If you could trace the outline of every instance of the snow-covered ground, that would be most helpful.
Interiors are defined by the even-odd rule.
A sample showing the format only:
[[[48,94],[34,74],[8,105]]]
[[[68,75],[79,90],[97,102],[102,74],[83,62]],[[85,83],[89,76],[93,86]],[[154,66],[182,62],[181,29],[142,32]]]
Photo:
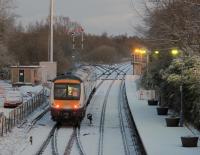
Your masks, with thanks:
[[[156,112],[156,107],[154,106],[148,106],[147,101],[145,100],[139,100],[138,98],[136,86],[136,81],[138,78],[137,76],[129,75],[126,79],[126,91],[128,99],[129,104],[132,112],[133,117],[135,121],[139,134],[144,145],[144,147],[148,155],[199,155],[200,153],[200,144],[199,142],[198,147],[190,148],[188,148],[182,147],[181,141],[180,137],[183,136],[192,135],[193,133],[185,127],[166,127],[165,120],[165,116],[158,116]],[[196,132],[196,135],[200,136],[200,132]]]
[[[121,155],[125,154],[124,149],[122,137],[120,127],[119,114],[118,109],[119,99],[120,87],[121,81],[116,81],[113,85],[109,94],[109,96],[107,104],[105,116],[104,133],[104,137],[103,142],[104,140],[103,149],[103,154],[108,155],[112,154],[115,155]],[[114,141],[113,138],[113,137],[115,137]]]
[[[93,116],[93,121],[92,125],[90,125],[89,120],[85,117],[81,124],[80,138],[82,143],[82,145],[86,153],[86,154],[91,155],[97,154],[98,152],[99,135],[100,119],[103,102],[104,97],[105,99],[106,93],[106,92],[111,82],[112,81],[105,81],[99,88],[95,94],[94,99],[93,97],[89,106],[88,106],[86,114],[91,113]]]
[[[43,90],[43,86],[39,85],[37,86],[23,86],[19,87],[19,91],[22,93],[23,97],[23,102],[25,102],[41,92]]]
[[[28,155],[35,154],[38,150],[41,145],[46,138],[52,127],[54,126],[55,122],[52,121],[49,113],[47,113],[41,120],[36,123],[30,131],[28,130],[29,122],[34,119],[36,114],[31,116],[27,123],[21,128],[15,127],[12,132],[5,136],[0,138],[0,155]],[[110,92],[108,100],[105,114],[104,135],[103,141],[104,141],[103,149],[103,153],[111,155],[116,154],[123,155],[124,151],[122,137],[120,130],[118,109],[120,86],[121,80],[116,80],[113,85]],[[93,155],[98,154],[99,138],[99,132],[101,113],[103,102],[106,95],[107,90],[112,81],[113,80],[106,80],[99,88],[87,109],[87,113],[93,113],[93,121],[92,125],[89,124],[89,120],[85,117],[81,124],[80,133],[80,138],[84,149],[87,155]],[[72,132],[72,127],[62,127],[58,132],[57,138],[58,152],[62,155],[68,142]],[[29,96],[34,96],[41,89],[39,88],[29,87],[25,86],[20,88],[20,92],[29,99]],[[72,155],[78,155],[80,154],[74,142],[71,152]],[[52,153],[51,146],[49,144],[44,153],[47,155]],[[29,141],[30,136],[34,137],[32,146]],[[115,78],[118,72],[112,74],[110,79]],[[40,113],[42,109],[38,109],[35,113]],[[132,69],[128,72],[132,73]],[[100,79],[96,82],[99,83]]]
[[[16,96],[20,96],[17,94],[21,94],[22,99],[23,103],[32,98],[43,90],[43,86],[40,85],[36,86],[22,86],[17,88],[13,88],[11,84],[6,81],[0,80],[0,113],[3,112],[6,117],[12,109],[10,108],[4,108],[4,103],[6,99],[6,96],[9,96],[7,97],[11,99],[9,100],[15,100],[15,95]],[[16,94],[13,94],[11,97],[11,92]],[[17,101],[19,97],[16,99]]]
[[[33,155],[37,152],[44,141],[47,137],[50,131],[54,125],[56,123],[51,120],[50,113],[47,113],[42,119],[38,121],[36,125],[35,125],[33,129],[31,129],[29,133],[23,133],[23,138],[18,146],[16,146],[15,153],[13,154],[18,155]],[[32,146],[29,140],[31,135],[33,137],[33,141]]]
[[[6,135],[3,136],[5,137],[0,137],[0,155],[31,155],[35,154],[47,136],[50,130],[55,123],[50,119],[50,113],[47,113],[41,120],[36,123],[30,131],[30,129],[31,121],[32,123],[33,119],[37,117],[40,113],[46,109],[41,107],[42,108],[38,109],[31,115],[27,118],[27,122],[21,127],[14,127],[11,132]],[[31,145],[29,140],[30,138],[31,135],[33,138],[33,144]]]
[[[120,128],[119,116],[118,112],[118,108],[120,88],[121,81],[116,80],[114,83],[109,94],[107,103],[106,108],[105,116],[103,142],[103,154],[113,154],[118,155],[116,154],[122,155],[125,153],[124,150],[123,142],[121,133]],[[82,145],[86,153],[86,154],[91,155],[98,154],[99,140],[99,136],[100,136],[99,132],[101,115],[102,107],[105,96],[109,86],[111,84],[112,80],[106,80],[97,91],[95,95],[87,109],[87,113],[91,113],[93,116],[93,122],[91,126],[88,121],[86,117],[81,124],[81,139]]]

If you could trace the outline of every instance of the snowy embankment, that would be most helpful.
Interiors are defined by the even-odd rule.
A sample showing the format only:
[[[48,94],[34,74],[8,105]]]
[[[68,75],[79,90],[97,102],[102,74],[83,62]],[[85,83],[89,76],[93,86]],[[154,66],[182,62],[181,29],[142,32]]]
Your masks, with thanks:
[[[43,90],[43,86],[40,85],[36,86],[25,86],[17,87],[12,87],[12,85],[6,81],[4,81],[0,80],[0,113],[3,112],[6,117],[9,113],[9,112],[13,110],[13,109],[8,108],[4,108],[4,103],[7,97],[10,101],[20,100],[19,99],[19,97],[23,98],[21,99],[23,103],[29,100],[34,97],[34,96],[38,94]],[[20,97],[19,95],[20,93]]]
[[[200,143],[198,147],[194,148],[186,148],[182,147],[181,141],[180,137],[183,136],[191,135],[192,134],[190,130],[187,129],[189,128],[183,127],[166,127],[165,122],[165,117],[167,116],[158,116],[156,112],[156,107],[148,106],[147,101],[145,100],[139,100],[138,97],[136,86],[136,80],[139,78],[136,76],[130,75],[126,77],[126,91],[129,104],[136,126],[142,141],[144,145],[144,147],[148,155],[199,155],[200,153]]]
[[[33,155],[37,152],[44,141],[47,137],[52,127],[54,126],[55,122],[52,121],[50,115],[50,113],[48,113],[34,125],[34,129],[33,127],[29,132],[29,128],[19,128],[17,127],[13,128],[12,132],[8,134],[3,137],[0,137],[0,155]],[[33,141],[31,145],[30,141],[30,136],[32,136]],[[33,118],[33,117],[34,116],[30,117]]]
[[[0,137],[0,155],[9,155],[14,154],[12,155],[21,154],[19,155],[26,154],[35,154],[36,152],[39,148],[48,135],[51,129],[54,125],[56,123],[51,120],[50,113],[48,113],[40,120],[33,126],[33,124],[36,118],[42,113],[47,110],[46,104],[37,109],[24,120],[24,124],[22,124],[13,128],[12,131],[2,137]],[[27,102],[26,101],[31,99],[38,94],[43,90],[43,87],[41,85],[37,86],[24,86],[17,88],[12,88],[10,84],[1,81],[0,84],[2,87],[1,83],[3,83],[4,88],[7,90],[3,92],[6,92],[12,90],[16,90],[20,92],[22,94],[23,98],[23,102]],[[9,113],[9,111],[13,110],[14,109],[4,108],[3,109],[3,105],[0,109],[0,110],[4,112],[4,114]],[[29,140],[31,135],[33,137],[33,141],[32,146]],[[49,95],[49,90],[48,88],[44,89],[47,90],[47,94],[45,95]],[[1,95],[4,96],[4,94]]]

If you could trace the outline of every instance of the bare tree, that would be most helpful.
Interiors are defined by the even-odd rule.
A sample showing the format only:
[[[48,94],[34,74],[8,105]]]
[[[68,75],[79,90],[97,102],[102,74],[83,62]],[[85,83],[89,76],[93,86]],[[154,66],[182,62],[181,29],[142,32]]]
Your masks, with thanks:
[[[7,45],[8,41],[11,36],[10,34],[12,33],[14,26],[14,19],[15,17],[11,10],[12,10],[13,6],[13,4],[12,0],[0,0],[0,56],[0,63],[1,67],[5,65],[9,65],[10,64],[14,61],[14,57],[10,55],[8,50]]]
[[[161,0],[157,1],[154,1],[156,7],[152,12],[148,11],[148,17],[146,18],[146,22],[149,28],[146,34],[146,36],[148,43],[153,47],[151,48],[165,49],[175,47],[177,47],[181,49],[187,54],[191,55],[195,53],[200,53],[200,38],[199,40],[200,32],[200,1],[190,0],[184,0],[186,1],[178,0]]]

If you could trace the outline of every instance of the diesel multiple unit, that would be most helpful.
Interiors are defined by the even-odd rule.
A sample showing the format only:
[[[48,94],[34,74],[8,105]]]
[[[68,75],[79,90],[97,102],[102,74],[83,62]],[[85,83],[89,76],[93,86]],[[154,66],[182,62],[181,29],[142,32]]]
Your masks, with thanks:
[[[51,115],[53,120],[59,122],[63,121],[64,120],[72,119],[75,121],[79,121],[84,117],[86,110],[87,105],[92,95],[95,91],[95,86],[96,80],[95,73],[93,67],[85,66],[83,66],[76,71],[75,71],[59,76],[55,79],[54,78],[52,93],[51,98],[52,96],[51,105]]]

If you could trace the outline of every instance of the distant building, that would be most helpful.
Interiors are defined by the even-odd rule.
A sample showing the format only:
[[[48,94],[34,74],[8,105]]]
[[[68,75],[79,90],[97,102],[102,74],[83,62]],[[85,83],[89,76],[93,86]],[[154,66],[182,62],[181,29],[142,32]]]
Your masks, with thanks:
[[[10,67],[11,73],[11,81],[13,85],[19,85],[17,86],[24,85],[34,85],[38,84],[45,83],[49,80],[53,80],[56,77],[57,73],[57,63],[55,62],[40,62],[40,65],[30,65],[26,66],[22,65],[12,66]]]
[[[43,79],[45,79],[45,81],[50,80],[52,80],[56,77],[57,73],[57,63],[55,62],[40,62],[39,65],[41,66],[43,74],[41,75],[43,75]]]
[[[42,67],[38,66],[12,66],[10,67],[11,71],[11,81],[13,85],[32,85],[39,84],[41,81],[40,68]]]

